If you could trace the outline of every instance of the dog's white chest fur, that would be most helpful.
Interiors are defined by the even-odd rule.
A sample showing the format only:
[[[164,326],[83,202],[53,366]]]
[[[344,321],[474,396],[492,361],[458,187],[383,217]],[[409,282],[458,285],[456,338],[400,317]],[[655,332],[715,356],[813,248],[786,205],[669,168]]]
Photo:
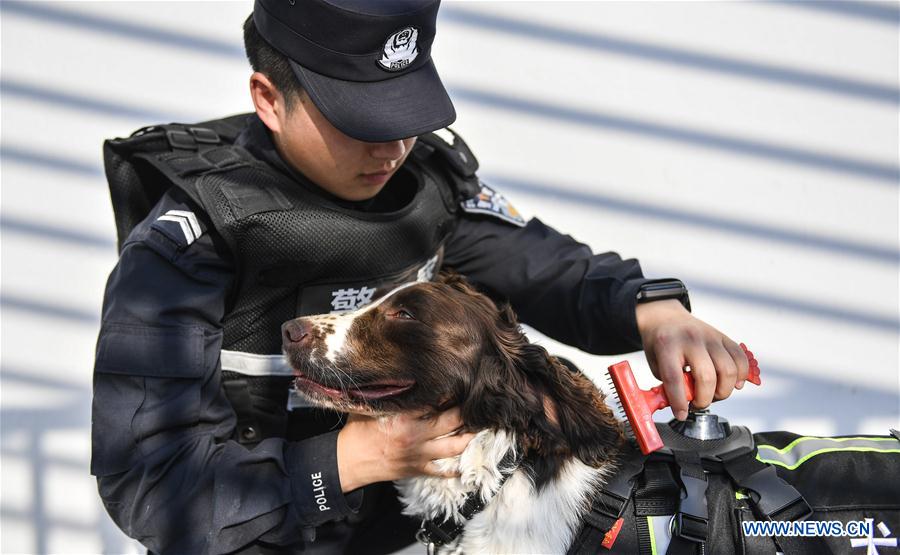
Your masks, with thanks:
[[[537,492],[525,470],[516,470],[496,493],[501,481],[500,463],[506,453],[516,444],[514,436],[503,431],[482,430],[459,457],[438,461],[443,468],[460,470],[462,477],[453,479],[421,477],[395,482],[407,515],[427,519],[453,518],[458,522],[464,519],[457,513],[469,492],[477,491],[488,505],[465,524],[464,530],[457,540],[440,551],[454,553],[565,553],[581,525],[583,516],[589,508],[592,494],[604,481],[608,468],[593,468],[576,459],[566,462],[558,478]]]

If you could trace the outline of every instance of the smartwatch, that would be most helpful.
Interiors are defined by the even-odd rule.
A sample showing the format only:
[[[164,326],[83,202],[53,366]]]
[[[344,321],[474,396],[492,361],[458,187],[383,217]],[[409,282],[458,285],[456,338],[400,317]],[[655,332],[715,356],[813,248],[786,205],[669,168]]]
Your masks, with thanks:
[[[679,300],[684,307],[690,312],[691,308],[687,287],[680,280],[674,279],[661,279],[649,281],[640,286],[636,296],[637,303],[646,303],[660,300],[675,299]]]

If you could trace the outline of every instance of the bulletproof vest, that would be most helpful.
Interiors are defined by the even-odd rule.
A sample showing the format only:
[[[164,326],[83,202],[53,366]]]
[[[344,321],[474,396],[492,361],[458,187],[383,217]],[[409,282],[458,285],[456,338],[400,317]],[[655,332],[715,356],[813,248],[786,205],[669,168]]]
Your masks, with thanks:
[[[232,143],[250,115],[242,115],[194,125],[174,124],[144,128],[128,138],[105,142],[105,161],[121,245],[133,227],[145,217],[162,194],[172,186],[178,187],[198,206],[228,246],[235,263],[237,276],[225,315],[222,358],[223,386],[238,415],[238,439],[250,444],[268,436],[291,436],[286,425],[288,402],[303,404],[288,396],[293,374],[281,359],[281,324],[297,316],[355,309],[372,301],[377,290],[385,290],[409,281],[430,280],[440,268],[444,241],[454,226],[459,202],[478,194],[477,161],[458,136],[449,143],[432,134],[420,138],[402,169],[412,176],[404,206],[390,213],[357,211],[338,205],[311,186],[292,179]],[[314,426],[303,426],[303,438],[320,431]]]

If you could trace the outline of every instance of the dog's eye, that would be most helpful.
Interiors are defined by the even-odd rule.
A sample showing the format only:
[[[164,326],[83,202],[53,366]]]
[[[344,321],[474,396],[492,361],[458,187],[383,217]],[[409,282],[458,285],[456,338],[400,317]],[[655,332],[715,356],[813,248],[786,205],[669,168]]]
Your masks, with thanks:
[[[414,318],[412,314],[408,311],[404,309],[401,309],[391,314],[392,318],[413,320]]]

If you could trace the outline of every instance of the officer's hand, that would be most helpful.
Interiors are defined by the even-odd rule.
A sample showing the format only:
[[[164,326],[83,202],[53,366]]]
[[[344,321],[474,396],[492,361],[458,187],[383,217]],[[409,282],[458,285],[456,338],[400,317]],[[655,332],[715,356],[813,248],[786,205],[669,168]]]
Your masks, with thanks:
[[[638,305],[636,311],[637,321],[645,352],[652,372],[662,382],[674,415],[678,420],[684,420],[687,415],[688,404],[682,376],[684,366],[690,366],[694,384],[694,398],[691,404],[696,408],[705,408],[714,400],[727,398],[735,388],[741,389],[748,375],[749,363],[745,354],[736,343],[714,328],[693,316],[676,300],[663,300]]]
[[[446,436],[463,426],[458,409],[453,408],[441,413],[434,418],[424,419],[421,413],[401,414],[387,418],[378,418],[356,415],[350,415],[344,428],[339,432],[337,442],[337,461],[342,490],[348,492],[368,484],[423,475],[454,477],[460,474],[443,472],[431,461],[458,455],[464,450],[475,433],[462,433]]]

